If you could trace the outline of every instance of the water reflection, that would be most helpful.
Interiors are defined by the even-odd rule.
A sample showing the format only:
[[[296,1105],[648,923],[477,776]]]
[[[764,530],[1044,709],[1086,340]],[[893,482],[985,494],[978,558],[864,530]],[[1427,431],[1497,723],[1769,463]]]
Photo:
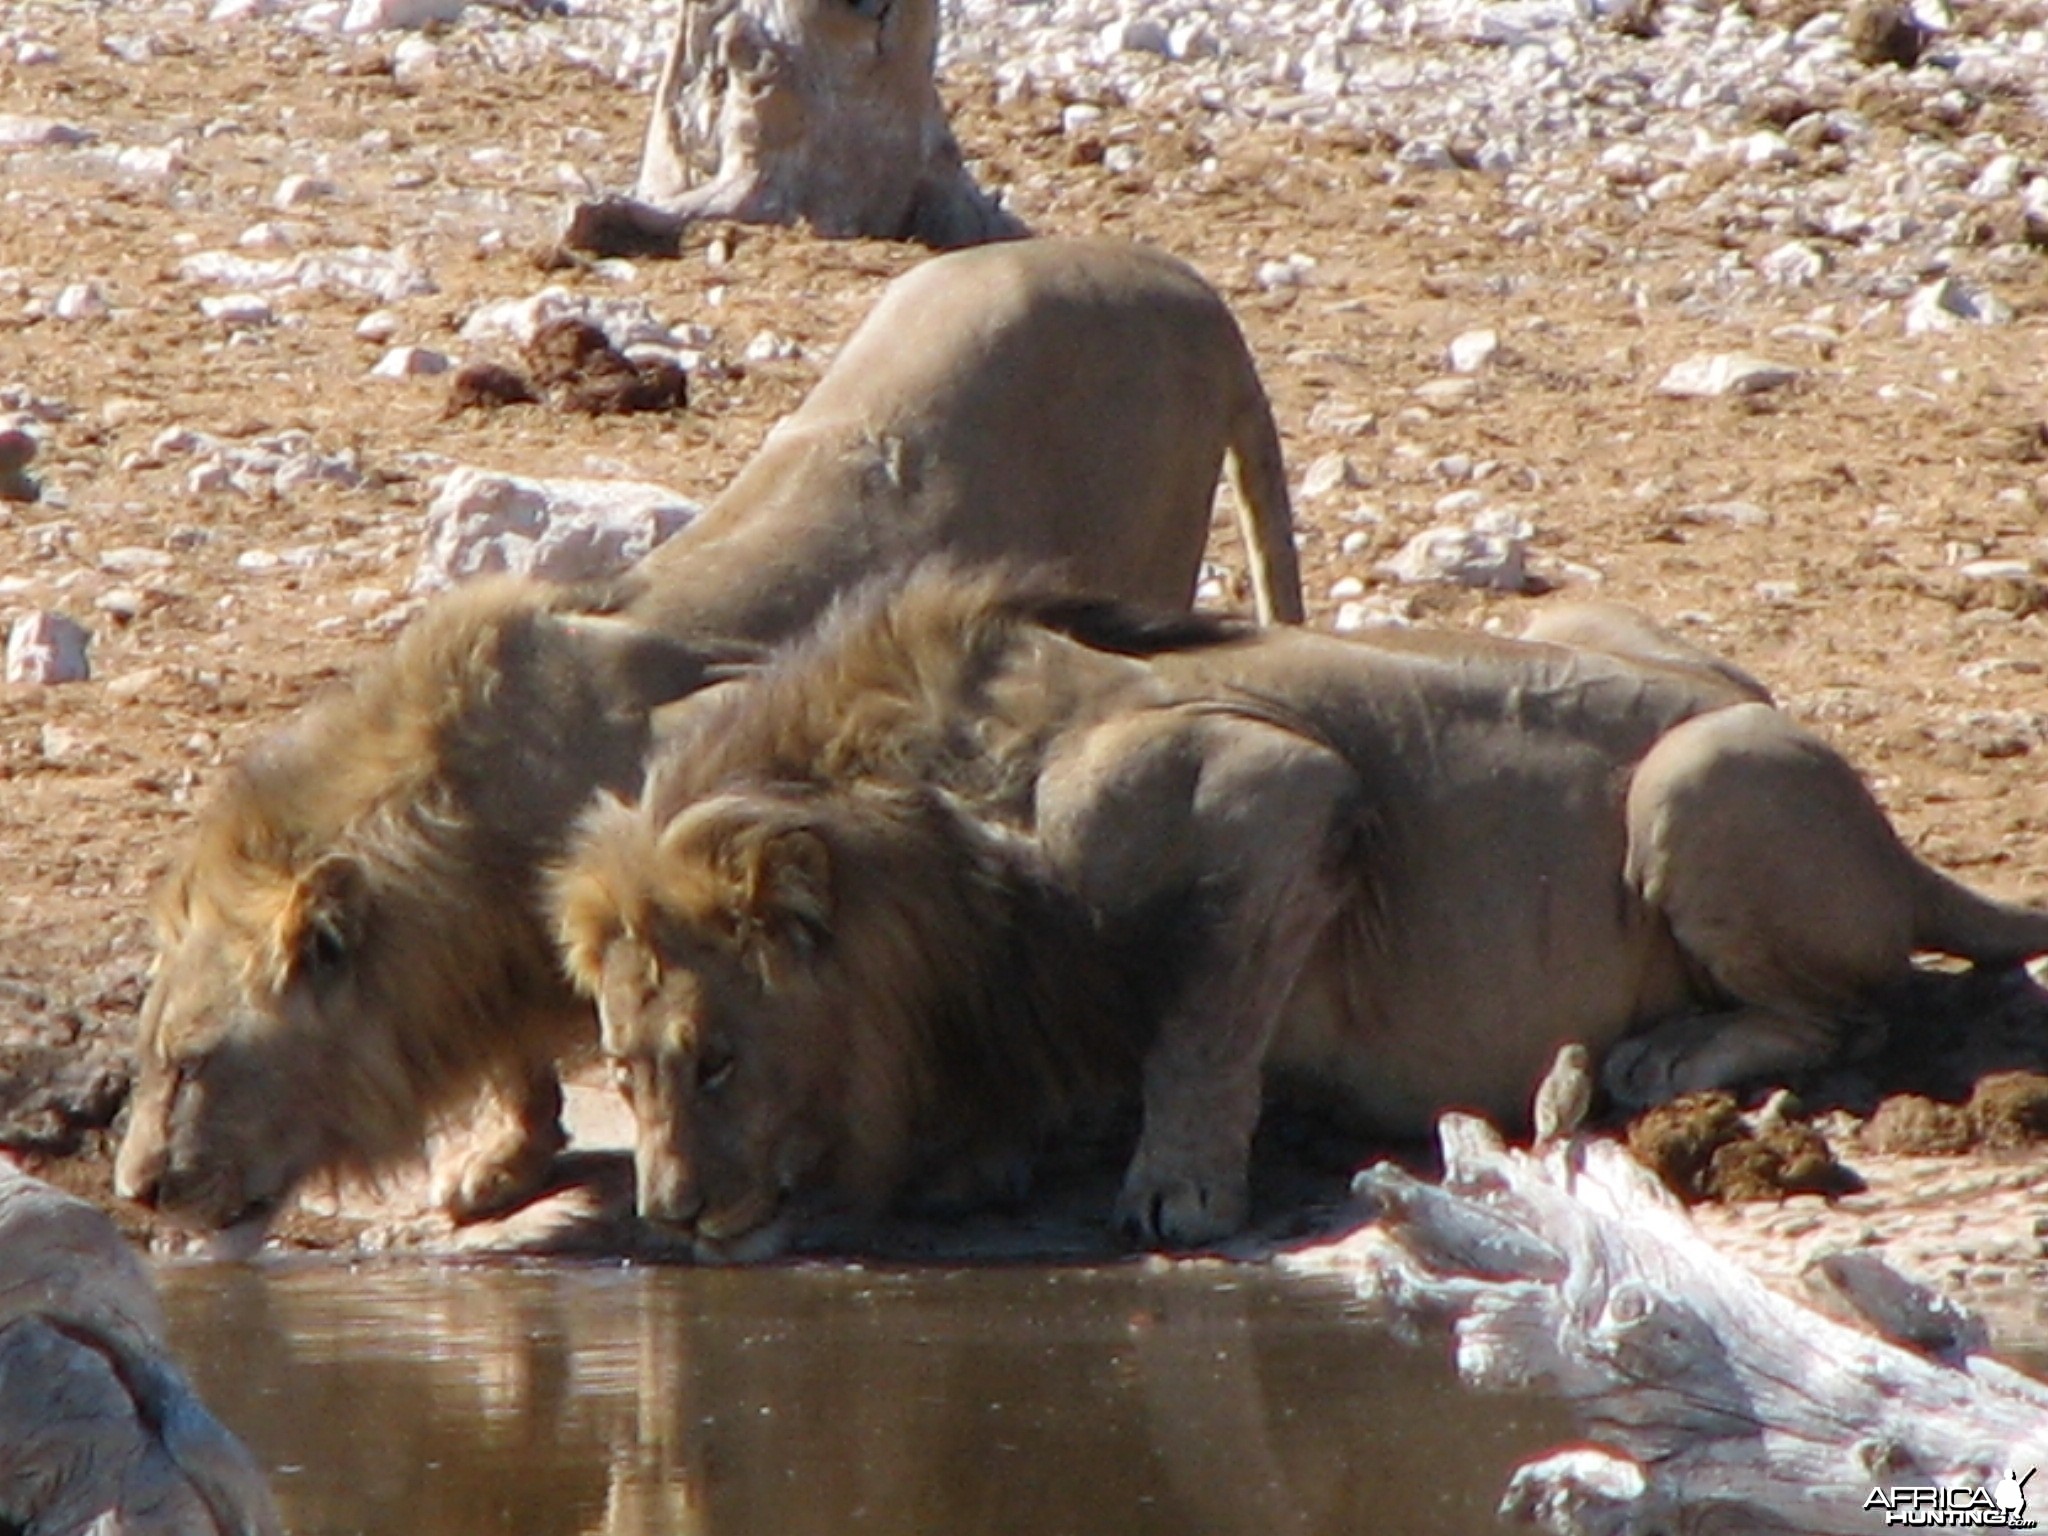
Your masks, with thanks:
[[[287,1518],[299,1536],[327,1533],[751,1533],[1137,1533],[1498,1532],[1491,1512],[1514,1462],[1570,1434],[1555,1408],[1461,1392],[1438,1348],[1406,1348],[1345,1317],[1338,1295],[1255,1271],[1019,1268],[881,1273],[834,1267],[741,1271],[303,1266],[262,1270],[184,1267],[163,1273],[175,1341],[210,1403],[272,1469]]]

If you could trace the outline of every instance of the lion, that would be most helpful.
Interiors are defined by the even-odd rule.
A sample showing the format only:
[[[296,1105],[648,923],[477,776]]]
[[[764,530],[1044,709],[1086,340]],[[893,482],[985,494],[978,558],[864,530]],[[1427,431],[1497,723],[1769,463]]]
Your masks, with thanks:
[[[599,797],[552,881],[551,910],[571,977],[599,1008],[603,1045],[635,1109],[638,1208],[717,1260],[773,1253],[821,1209],[867,1213],[1028,1156],[1078,1113],[1125,1101],[1142,1117],[1113,1217],[1139,1243],[1189,1248],[1225,1238],[1247,1220],[1247,1152],[1269,1079],[1335,1096],[1367,1133],[1420,1136],[1452,1105],[1513,1122],[1566,1042],[1608,1058],[1608,1087],[1667,1095],[1803,1068],[1857,1047],[1905,1017],[1922,949],[2001,969],[2048,950],[2048,915],[1978,895],[1909,853],[1849,762],[1692,648],[1641,621],[1582,614],[1559,624],[1599,646],[1396,629],[1345,638],[1199,618],[1149,619],[992,580],[939,571],[849,606],[759,672],[680,705],[638,804]]]
[[[837,593],[940,552],[960,561],[1047,560],[1063,583],[1179,608],[1192,601],[1221,462],[1230,458],[1260,617],[1298,621],[1303,611],[1278,436],[1247,348],[1226,304],[1191,269],[1160,252],[1106,241],[1031,241],[936,257],[893,282],[814,389],[695,523],[606,590],[574,593],[496,583],[431,603],[392,650],[259,747],[225,780],[160,886],[156,968],[139,1024],[137,1089],[116,1169],[122,1194],[204,1227],[257,1231],[314,1170],[374,1170],[403,1155],[483,1090],[495,1105],[483,1136],[437,1175],[440,1199],[459,1220],[507,1209],[539,1191],[563,1142],[554,1059],[595,1025],[558,970],[539,904],[539,878],[591,791],[638,787],[650,709],[693,690],[718,664],[805,628]]]

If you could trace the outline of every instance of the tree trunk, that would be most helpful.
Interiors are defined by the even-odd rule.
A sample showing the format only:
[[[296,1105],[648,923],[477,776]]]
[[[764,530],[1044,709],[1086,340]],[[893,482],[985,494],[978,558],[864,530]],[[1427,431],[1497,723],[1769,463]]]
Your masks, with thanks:
[[[1446,1174],[1437,1187],[1384,1163],[1360,1174],[1356,1188],[1376,1219],[1351,1237],[1286,1262],[1351,1277],[1370,1311],[1398,1324],[1450,1323],[1459,1371],[1473,1386],[1546,1390],[1570,1402],[1591,1442],[1530,1461],[1516,1472],[1501,1507],[1504,1517],[1565,1536],[1663,1536],[1731,1532],[1866,1533],[1892,1524],[2001,1524],[2023,1513],[2031,1470],[2048,1461],[2048,1387],[1983,1355],[1984,1329],[1959,1306],[1905,1280],[1868,1253],[1833,1253],[1811,1267],[1806,1279],[1851,1326],[1768,1286],[1712,1247],[1665,1188],[1617,1143],[1565,1135],[1531,1152],[1508,1148],[1485,1122],[1453,1113],[1439,1122]]]
[[[566,238],[570,245],[607,254],[673,254],[692,219],[724,219],[756,223],[807,223],[823,236],[914,240],[941,250],[1023,235],[1026,230],[968,177],[934,85],[939,0],[683,0],[675,37],[655,90],[635,195],[583,204],[574,212]]]

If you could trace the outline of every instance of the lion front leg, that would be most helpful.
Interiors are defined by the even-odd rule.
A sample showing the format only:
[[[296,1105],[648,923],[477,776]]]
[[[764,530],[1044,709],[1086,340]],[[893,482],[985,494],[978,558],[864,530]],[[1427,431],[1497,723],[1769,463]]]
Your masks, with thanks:
[[[1248,1216],[1248,1152],[1260,1113],[1264,1062],[1296,980],[1354,881],[1362,787],[1350,766],[1329,750],[1272,723],[1212,710],[1165,710],[1105,724],[1051,764],[1039,791],[1039,829],[1048,853],[1137,966],[1159,969],[1150,980],[1165,1003],[1143,1073],[1143,1130],[1115,1209],[1117,1226],[1146,1245],[1186,1247],[1212,1242],[1242,1228]]]
[[[563,1099],[557,1071],[550,1065],[533,1069],[520,1079],[491,1085],[480,1098],[477,1111],[467,1124],[444,1135],[434,1157],[433,1199],[457,1223],[467,1223],[502,1214],[528,1202],[544,1190],[555,1161],[568,1142],[561,1123]]]

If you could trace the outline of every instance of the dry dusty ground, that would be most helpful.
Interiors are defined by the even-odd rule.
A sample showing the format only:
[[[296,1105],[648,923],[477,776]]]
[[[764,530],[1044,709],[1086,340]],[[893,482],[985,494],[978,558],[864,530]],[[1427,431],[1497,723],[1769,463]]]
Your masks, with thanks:
[[[85,8],[59,27],[62,68],[0,65],[4,110],[82,122],[113,143],[180,144],[183,169],[166,184],[43,151],[0,156],[0,388],[43,405],[42,503],[0,506],[0,612],[58,608],[92,628],[93,682],[0,688],[0,1032],[24,1075],[126,1036],[148,959],[146,895],[198,797],[253,738],[378,646],[401,608],[434,475],[452,461],[531,473],[632,475],[708,497],[815,378],[824,358],[915,250],[762,231],[703,230],[679,259],[613,275],[537,264],[567,200],[562,164],[609,188],[629,184],[643,102],[583,69],[492,70],[453,36],[433,81],[401,88],[377,46],[340,51],[277,31],[252,51],[232,28],[194,29],[144,69],[107,57]],[[1739,660],[1862,765],[1917,850],[1992,892],[2048,902],[2048,581],[1966,579],[1964,561],[2008,557],[2048,571],[2048,262],[2001,284],[2016,323],[1913,338],[1864,299],[1795,290],[1756,293],[1741,306],[1688,305],[1699,270],[1776,237],[1700,226],[1683,198],[1506,241],[1500,187],[1476,172],[1393,175],[1393,148],[1109,112],[1098,133],[1142,146],[1139,172],[1112,174],[1093,143],[1061,134],[1058,102],[1000,105],[985,80],[948,80],[962,142],[1039,231],[1127,234],[1180,252],[1230,296],[1261,361],[1295,470],[1341,449],[1359,483],[1300,505],[1312,614],[1329,623],[1332,583],[1353,576],[1430,624],[1519,626],[1531,597],[1389,586],[1375,565],[1431,521],[1436,498],[1467,485],[1530,516],[1539,565],[1577,587],[1638,604]],[[665,321],[711,325],[733,376],[696,379],[687,415],[589,419],[523,408],[444,417],[445,381],[367,378],[381,349],[354,334],[374,300],[301,291],[274,298],[282,323],[230,337],[177,265],[267,219],[289,220],[310,246],[401,248],[434,274],[439,291],[399,302],[400,339],[463,354],[455,329],[480,301],[528,295],[545,283],[645,298]],[[189,458],[150,450],[174,426],[244,442],[300,428],[324,451],[357,450],[364,483],[275,494],[188,493]],[[1754,350],[1804,370],[1792,387],[1740,400],[1674,400],[1654,392],[1667,367],[1694,352]],[[1414,393],[1446,376],[1446,344],[1474,327],[1495,327],[1504,346],[1462,401]],[[67,282],[100,284],[113,313],[71,322],[39,314]],[[277,213],[272,194],[293,171],[332,180],[340,195]],[[59,1176],[104,1191],[103,1139],[89,1134]],[[1317,263],[1303,286],[1263,289],[1259,266],[1298,251]],[[2002,1165],[2009,1213],[2031,1222],[2034,1164]],[[796,359],[740,364],[747,343],[767,329],[803,347]],[[165,550],[168,566],[108,569],[108,551]],[[73,1139],[48,1117],[31,1127],[54,1153]],[[140,612],[122,621],[97,604],[119,588]],[[266,571],[240,561],[249,551],[302,552]],[[1884,133],[1956,131],[1906,114]],[[1710,510],[1733,501],[1762,509],[1762,522]]]

